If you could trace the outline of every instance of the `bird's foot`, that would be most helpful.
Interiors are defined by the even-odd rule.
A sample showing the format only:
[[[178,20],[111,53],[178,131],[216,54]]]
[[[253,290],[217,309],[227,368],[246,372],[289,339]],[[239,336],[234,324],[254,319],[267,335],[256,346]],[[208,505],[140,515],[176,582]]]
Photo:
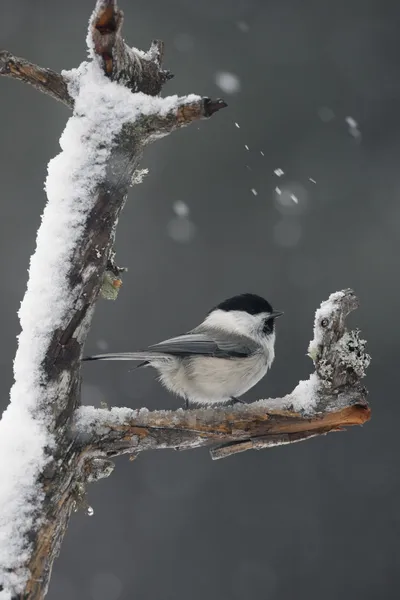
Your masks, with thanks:
[[[229,402],[226,404],[229,406],[234,406],[234,405],[239,403],[240,404],[245,404],[247,403],[243,400],[239,398],[235,397],[231,397]]]

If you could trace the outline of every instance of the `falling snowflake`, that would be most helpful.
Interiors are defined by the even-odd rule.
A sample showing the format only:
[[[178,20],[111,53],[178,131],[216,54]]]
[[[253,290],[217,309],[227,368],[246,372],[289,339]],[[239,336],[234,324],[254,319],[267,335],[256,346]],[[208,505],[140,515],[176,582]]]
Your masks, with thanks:
[[[250,28],[249,24],[244,21],[238,21],[236,24],[239,30],[243,32],[244,33],[248,33],[250,29]]]
[[[175,241],[181,243],[187,243],[193,240],[195,236],[196,231],[196,227],[193,222],[186,217],[179,217],[177,216],[169,221],[167,227],[168,235]]]
[[[320,119],[324,122],[328,122],[332,120],[335,116],[333,110],[328,107],[321,107],[318,111],[318,115]]]
[[[184,202],[180,200],[177,201],[173,203],[173,210],[176,215],[180,217],[186,217],[188,216],[190,211],[188,205]]]
[[[103,351],[106,351],[108,348],[109,347],[107,341],[103,339],[98,339],[100,340],[97,340],[96,344],[99,349]]]
[[[361,133],[359,129],[357,121],[352,117],[348,115],[345,120],[348,126],[350,135],[352,135],[355,139],[360,140],[361,138]]]
[[[239,92],[241,87],[240,81],[237,75],[229,72],[217,72],[215,76],[215,81],[217,85],[220,89],[226,93],[233,94]]]

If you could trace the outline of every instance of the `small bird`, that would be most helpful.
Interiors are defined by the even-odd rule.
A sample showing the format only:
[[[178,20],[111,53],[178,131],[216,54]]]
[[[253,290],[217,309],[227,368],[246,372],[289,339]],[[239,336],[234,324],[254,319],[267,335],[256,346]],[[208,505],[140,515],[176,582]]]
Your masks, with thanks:
[[[85,357],[83,361],[96,360],[124,360],[141,361],[138,367],[150,366],[158,370],[160,382],[170,391],[184,399],[186,408],[192,403],[207,405],[245,403],[239,398],[257,383],[266,374],[274,359],[275,331],[275,319],[284,313],[273,310],[269,302],[258,295],[247,293],[232,297],[222,302],[210,311],[200,325],[184,334],[150,346],[145,351],[103,354]]]

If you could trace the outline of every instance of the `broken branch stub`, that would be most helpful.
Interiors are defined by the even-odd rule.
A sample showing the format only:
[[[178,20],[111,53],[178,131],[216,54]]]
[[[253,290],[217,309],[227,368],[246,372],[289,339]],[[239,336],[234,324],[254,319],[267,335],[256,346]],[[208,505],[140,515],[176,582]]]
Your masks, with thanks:
[[[314,339],[309,343],[308,353],[314,362],[320,385],[331,392],[339,391],[343,388],[356,386],[364,376],[370,362],[370,357],[365,351],[366,340],[361,339],[359,330],[348,331],[345,326],[345,320],[349,313],[355,310],[359,305],[358,300],[351,288],[332,294],[328,300],[322,303],[320,307],[316,312],[314,326]]]
[[[104,72],[115,81],[136,92],[142,92],[148,95],[155,96],[161,92],[162,87],[172,76],[171,72],[161,69],[164,50],[163,42],[155,39],[147,52],[140,51],[127,45],[122,37],[121,33],[123,22],[123,12],[117,5],[116,0],[99,0],[90,20],[87,41],[93,55],[100,59]]]

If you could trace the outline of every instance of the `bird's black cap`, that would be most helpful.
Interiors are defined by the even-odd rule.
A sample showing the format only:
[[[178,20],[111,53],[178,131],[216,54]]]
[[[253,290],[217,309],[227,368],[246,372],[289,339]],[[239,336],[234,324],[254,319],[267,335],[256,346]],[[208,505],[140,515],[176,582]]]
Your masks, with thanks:
[[[242,311],[254,315],[266,312],[271,313],[273,312],[273,308],[269,302],[256,294],[246,293],[240,295],[234,296],[225,300],[213,308],[210,312],[219,309],[227,312],[232,311]]]

